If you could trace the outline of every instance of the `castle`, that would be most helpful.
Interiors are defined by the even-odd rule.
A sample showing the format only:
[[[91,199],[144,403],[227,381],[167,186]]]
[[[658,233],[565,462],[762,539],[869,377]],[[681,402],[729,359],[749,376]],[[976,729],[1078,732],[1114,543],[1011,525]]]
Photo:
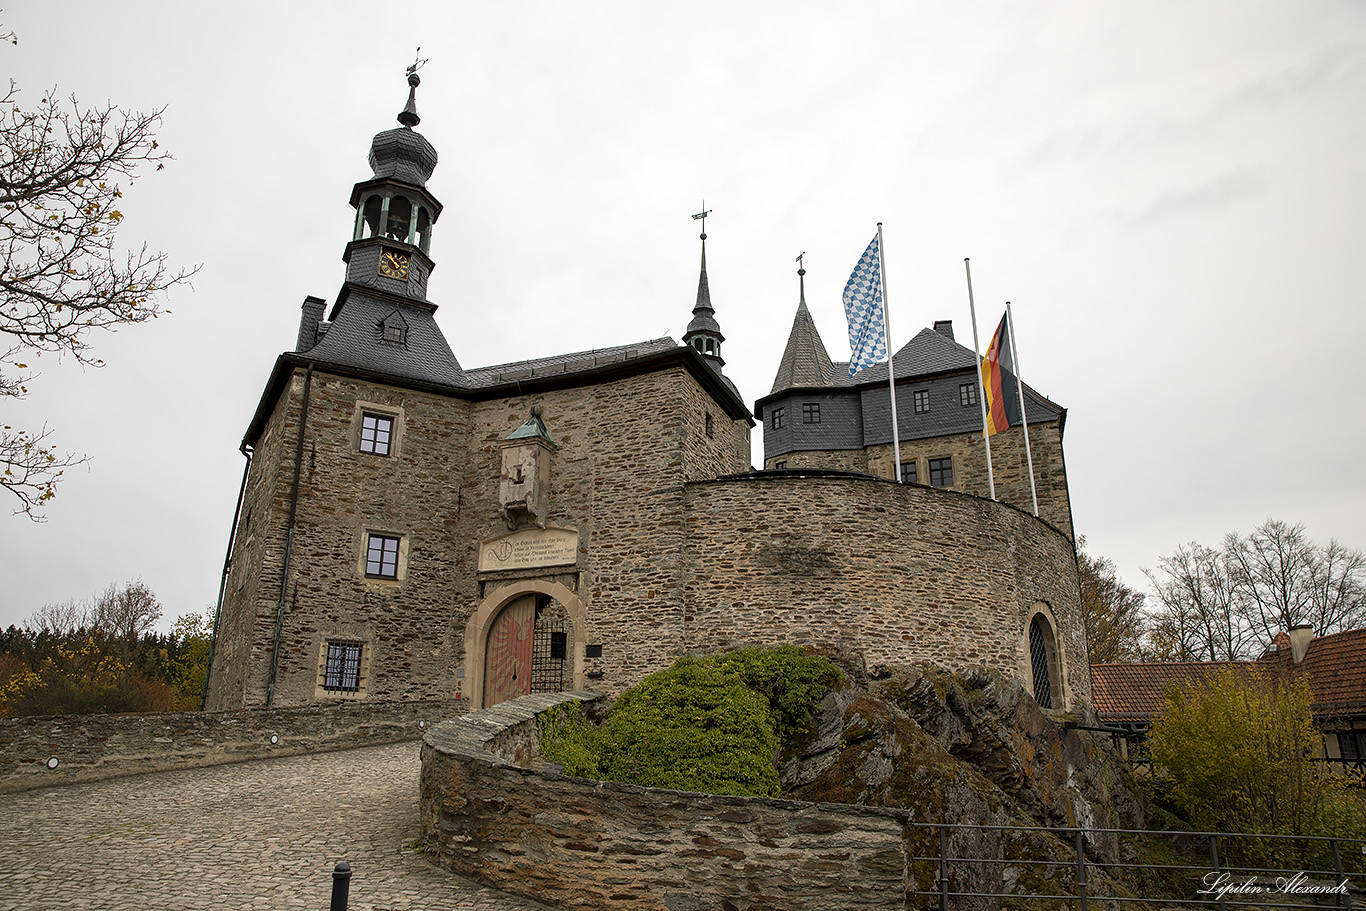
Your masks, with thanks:
[[[1079,710],[1090,706],[1090,685],[1062,448],[1065,411],[1026,388],[1040,515],[1032,515],[1021,427],[992,438],[999,501],[988,500],[973,352],[955,342],[948,322],[921,333],[894,355],[902,443],[901,484],[893,480],[885,365],[843,378],[818,337],[802,297],[772,392],[750,410],[724,372],[723,335],[711,305],[704,247],[695,308],[681,345],[669,338],[477,369],[462,368],[434,319],[437,306],[426,298],[432,234],[443,207],[426,185],[438,161],[435,149],[417,132],[416,73],[398,127],[376,135],[368,158],[374,175],[353,187],[354,226],[345,250],[346,277],[335,302],[305,299],[295,349],[279,355],[242,442],[247,459],[215,626],[206,708],[217,709],[334,701],[464,697],[476,709],[531,691],[621,690],[690,651],[751,644],[797,643],[830,650],[879,672],[930,661],[952,668],[983,664],[1016,676],[1046,709]],[[750,469],[750,434],[762,422],[765,471]]]

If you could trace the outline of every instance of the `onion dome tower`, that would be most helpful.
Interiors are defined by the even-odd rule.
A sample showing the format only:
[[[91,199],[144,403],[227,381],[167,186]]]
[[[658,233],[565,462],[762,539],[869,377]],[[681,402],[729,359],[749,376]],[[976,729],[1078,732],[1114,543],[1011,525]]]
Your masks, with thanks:
[[[344,252],[348,281],[407,298],[425,301],[428,278],[435,265],[429,254],[432,229],[443,207],[425,186],[439,159],[432,144],[414,129],[420,122],[414,93],[421,80],[412,66],[406,76],[410,89],[407,104],[396,117],[401,126],[375,135],[368,155],[373,177],[354,185],[349,202],[357,210],[353,235]]]

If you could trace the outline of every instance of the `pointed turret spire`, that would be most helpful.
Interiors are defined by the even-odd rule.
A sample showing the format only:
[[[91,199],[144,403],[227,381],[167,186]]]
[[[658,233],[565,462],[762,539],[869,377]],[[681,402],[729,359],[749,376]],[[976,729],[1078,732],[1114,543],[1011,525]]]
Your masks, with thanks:
[[[775,393],[794,387],[814,387],[834,385],[834,367],[805,302],[804,291],[804,276],[803,253],[797,257],[799,282],[799,302],[790,333],[771,392]]]
[[[710,213],[703,203],[703,211],[691,217],[695,220],[702,220],[701,245],[701,265],[696,302],[693,311],[693,317],[683,337],[684,344],[693,348],[710,361],[718,373],[724,362],[721,356],[721,347],[724,337],[716,320],[710,298],[707,274],[705,243],[707,236],[705,229],[705,219]]]

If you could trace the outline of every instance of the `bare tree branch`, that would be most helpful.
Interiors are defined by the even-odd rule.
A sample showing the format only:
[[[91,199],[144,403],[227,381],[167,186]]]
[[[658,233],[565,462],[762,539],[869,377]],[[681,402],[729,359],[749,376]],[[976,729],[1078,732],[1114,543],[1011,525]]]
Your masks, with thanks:
[[[92,355],[90,332],[147,321],[162,313],[160,299],[171,288],[188,282],[194,270],[172,270],[163,255],[143,245],[124,252],[115,245],[116,230],[122,220],[120,178],[131,182],[143,166],[161,168],[169,157],[153,137],[163,111],[129,112],[110,104],[83,109],[74,97],[62,102],[53,88],[31,109],[19,105],[19,91],[12,81],[0,101],[0,332],[9,342],[0,344],[0,399],[24,397],[33,378],[25,353],[50,352],[96,367],[104,363]],[[48,429],[35,433],[6,427],[0,442],[1,485],[19,498],[17,511],[39,520],[38,509],[51,499],[63,470],[85,460],[43,445]]]

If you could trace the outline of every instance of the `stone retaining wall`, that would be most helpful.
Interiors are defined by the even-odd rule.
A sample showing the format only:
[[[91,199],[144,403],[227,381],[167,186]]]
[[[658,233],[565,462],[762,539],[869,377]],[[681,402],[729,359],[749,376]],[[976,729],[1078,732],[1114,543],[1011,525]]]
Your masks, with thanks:
[[[426,726],[467,710],[466,700],[445,700],[319,704],[282,708],[229,711],[67,716],[42,716],[0,719],[0,793],[173,769],[208,766],[262,758],[319,752],[419,739]]]
[[[541,767],[536,715],[564,702],[597,698],[591,693],[529,695],[437,726],[427,732],[422,747],[421,812],[423,844],[445,867],[494,887],[573,909],[645,909],[673,911],[773,911],[905,908],[907,882],[904,828],[909,816],[901,810],[693,793],[571,778]]]

